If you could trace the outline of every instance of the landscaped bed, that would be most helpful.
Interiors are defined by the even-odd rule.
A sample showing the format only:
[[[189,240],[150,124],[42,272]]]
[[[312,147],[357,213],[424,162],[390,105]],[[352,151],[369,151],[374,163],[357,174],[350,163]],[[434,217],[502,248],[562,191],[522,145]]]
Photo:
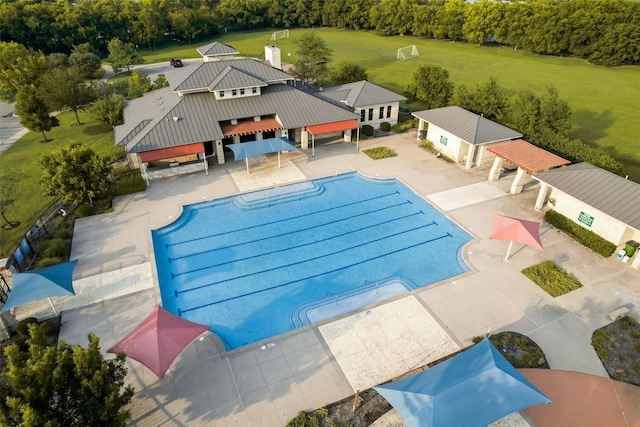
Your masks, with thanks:
[[[609,375],[612,379],[640,386],[640,324],[632,317],[626,316],[611,323],[595,331],[592,336],[592,344],[604,367]]]
[[[552,261],[545,261],[543,262],[526,268],[522,270],[523,274],[550,295],[556,297],[567,293],[579,288],[583,285],[574,277],[559,267]]]

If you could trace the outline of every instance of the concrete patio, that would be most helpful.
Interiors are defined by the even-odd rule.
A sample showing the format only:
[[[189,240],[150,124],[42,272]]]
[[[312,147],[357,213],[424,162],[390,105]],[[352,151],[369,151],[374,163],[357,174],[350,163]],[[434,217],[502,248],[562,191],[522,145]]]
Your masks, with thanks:
[[[487,168],[469,171],[434,156],[418,146],[414,132],[362,141],[359,149],[383,145],[394,150],[399,156],[375,161],[360,152],[352,142],[317,146],[314,158],[308,153],[283,153],[280,169],[275,155],[258,159],[247,176],[244,161],[213,167],[208,172],[153,181],[147,191],[115,199],[112,213],[76,220],[71,259],[79,259],[73,278],[79,296],[53,301],[63,311],[61,335],[67,342],[85,345],[88,331],[98,335],[105,350],[135,327],[160,301],[150,231],[175,221],[184,205],[266,187],[354,171],[376,178],[398,178],[433,204],[476,238],[463,251],[471,272],[315,326],[298,329],[270,340],[226,353],[216,336],[209,331],[185,349],[162,381],[138,362],[128,359],[128,381],[137,390],[131,406],[133,426],[283,426],[301,410],[314,409],[352,395],[356,390],[385,381],[472,343],[472,337],[507,329],[528,335],[541,346],[552,368],[608,377],[589,341],[594,330],[611,322],[607,314],[626,303],[636,319],[640,317],[640,272],[614,258],[605,260],[544,225],[542,232],[544,251],[515,245],[508,261],[503,260],[509,242],[488,240],[492,227],[491,212],[540,221],[543,213],[534,210],[537,186],[517,195],[508,194],[511,179],[487,182]],[[577,277],[584,287],[553,299],[519,272],[522,268],[550,259]],[[16,310],[17,318],[52,315],[47,302],[26,305]]]

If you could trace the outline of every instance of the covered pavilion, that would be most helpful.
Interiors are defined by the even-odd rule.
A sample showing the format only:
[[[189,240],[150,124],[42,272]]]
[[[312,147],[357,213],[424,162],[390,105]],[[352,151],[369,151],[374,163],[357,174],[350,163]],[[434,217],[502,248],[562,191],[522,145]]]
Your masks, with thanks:
[[[517,194],[521,192],[524,184],[531,175],[557,167],[567,165],[571,163],[570,161],[558,156],[521,139],[517,139],[496,144],[487,147],[487,150],[496,156],[489,174],[489,181],[498,181],[504,160],[518,167],[517,172],[510,190],[510,194]]]

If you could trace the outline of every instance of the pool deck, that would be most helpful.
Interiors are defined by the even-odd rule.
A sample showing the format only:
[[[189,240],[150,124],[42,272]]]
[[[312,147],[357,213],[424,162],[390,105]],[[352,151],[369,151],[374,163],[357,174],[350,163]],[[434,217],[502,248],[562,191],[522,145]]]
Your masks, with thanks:
[[[532,209],[539,190],[537,184],[518,195],[508,195],[512,175],[495,182],[487,182],[488,168],[467,170],[438,158],[418,147],[414,132],[404,134],[362,141],[360,149],[382,145],[397,151],[397,157],[373,161],[349,143],[318,145],[315,157],[305,152],[284,153],[280,170],[275,156],[252,159],[248,175],[243,161],[210,168],[208,177],[202,173],[153,181],[145,192],[115,199],[113,213],[76,220],[71,259],[80,259],[73,275],[77,296],[53,299],[57,309],[63,310],[61,335],[67,342],[85,345],[88,331],[99,335],[103,351],[123,337],[160,303],[150,231],[174,221],[181,214],[181,206],[267,187],[354,171],[379,178],[396,177],[440,209],[476,238],[466,247],[465,258],[473,271],[326,323],[296,330],[265,342],[225,353],[216,337],[208,332],[187,347],[162,381],[137,361],[127,360],[128,382],[137,389],[131,407],[133,426],[283,426],[301,410],[314,409],[349,396],[359,389],[392,379],[423,364],[471,344],[472,337],[507,329],[528,335],[541,346],[552,369],[608,377],[589,341],[594,330],[611,322],[607,314],[625,304],[637,320],[640,316],[640,272],[614,258],[602,259],[552,229],[542,228],[543,251],[515,244],[509,261],[503,260],[509,242],[488,240],[492,227],[491,212],[540,221],[543,213]],[[577,277],[584,287],[554,299],[519,273],[522,268],[550,259]],[[621,409],[609,400],[602,405],[581,403],[577,395],[571,410],[615,413],[617,420]],[[47,302],[29,304],[15,310],[17,318],[52,315]],[[640,387],[630,387],[633,407],[622,425],[640,425]],[[542,409],[528,413],[528,422],[541,427],[555,425]]]

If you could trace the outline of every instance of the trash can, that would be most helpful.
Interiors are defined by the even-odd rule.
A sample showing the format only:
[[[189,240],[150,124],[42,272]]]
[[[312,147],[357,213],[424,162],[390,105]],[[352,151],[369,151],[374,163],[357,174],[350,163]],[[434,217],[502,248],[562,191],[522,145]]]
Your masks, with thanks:
[[[625,249],[626,255],[630,257],[632,257],[640,246],[640,243],[636,241],[632,240],[627,242],[626,241]]]

